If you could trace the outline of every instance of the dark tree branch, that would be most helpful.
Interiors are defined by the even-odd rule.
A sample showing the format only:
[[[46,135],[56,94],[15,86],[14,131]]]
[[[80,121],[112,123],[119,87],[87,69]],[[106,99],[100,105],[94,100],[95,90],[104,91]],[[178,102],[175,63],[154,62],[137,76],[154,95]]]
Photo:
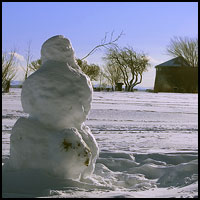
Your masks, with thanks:
[[[117,42],[122,35],[123,35],[123,31],[114,39],[112,39],[114,31],[111,33],[111,37],[109,42],[106,42],[107,36],[107,31],[104,38],[101,42],[102,43],[96,46],[85,56],[80,60],[83,60],[94,53],[97,49],[103,47],[107,48],[107,46],[112,45],[116,45],[115,42]]]

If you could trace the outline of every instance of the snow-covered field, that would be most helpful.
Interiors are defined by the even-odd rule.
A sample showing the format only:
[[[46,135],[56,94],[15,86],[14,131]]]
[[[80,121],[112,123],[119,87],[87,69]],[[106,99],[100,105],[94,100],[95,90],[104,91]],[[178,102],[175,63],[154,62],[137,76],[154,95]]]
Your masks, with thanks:
[[[24,183],[26,179],[22,174],[16,177],[16,185],[3,185],[3,197],[45,197],[52,198],[85,197],[99,198],[110,197],[158,198],[181,197],[198,197],[198,94],[162,93],[137,92],[133,93],[121,92],[93,92],[93,98],[92,107],[86,123],[91,129],[98,143],[100,149],[100,153],[93,176],[85,182],[70,180],[63,181],[51,178],[47,180],[32,176],[32,179]],[[9,94],[3,94],[2,111],[2,160],[3,165],[9,157],[10,151],[10,133],[14,124],[19,117],[28,115],[23,112],[20,99],[21,89],[16,88],[12,88]]]

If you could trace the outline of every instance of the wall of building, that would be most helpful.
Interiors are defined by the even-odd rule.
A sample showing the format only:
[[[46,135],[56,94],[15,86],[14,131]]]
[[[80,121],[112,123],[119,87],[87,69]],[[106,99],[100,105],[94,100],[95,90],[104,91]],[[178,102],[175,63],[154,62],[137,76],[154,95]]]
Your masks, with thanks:
[[[154,87],[154,92],[172,92],[191,93],[197,93],[198,91],[198,68],[186,67],[157,67],[156,70],[156,75]]]

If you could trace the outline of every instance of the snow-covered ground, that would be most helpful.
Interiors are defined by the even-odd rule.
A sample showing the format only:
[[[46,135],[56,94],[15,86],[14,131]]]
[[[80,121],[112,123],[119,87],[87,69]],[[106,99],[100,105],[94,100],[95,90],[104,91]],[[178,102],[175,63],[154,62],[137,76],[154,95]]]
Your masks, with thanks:
[[[90,127],[99,146],[100,154],[97,160],[94,173],[91,178],[82,182],[74,180],[58,180],[51,177],[41,177],[28,174],[31,180],[26,180],[26,173],[16,176],[16,184],[4,186],[7,192],[3,192],[3,197],[46,197],[51,198],[84,197],[128,197],[141,198],[198,197],[198,94],[164,93],[151,93],[138,91],[133,93],[121,92],[93,92],[92,108],[85,124]],[[2,111],[2,164],[4,164],[9,157],[10,153],[10,133],[13,126],[19,117],[28,115],[23,112],[20,99],[21,89],[17,88],[12,88],[9,94],[3,94]]]

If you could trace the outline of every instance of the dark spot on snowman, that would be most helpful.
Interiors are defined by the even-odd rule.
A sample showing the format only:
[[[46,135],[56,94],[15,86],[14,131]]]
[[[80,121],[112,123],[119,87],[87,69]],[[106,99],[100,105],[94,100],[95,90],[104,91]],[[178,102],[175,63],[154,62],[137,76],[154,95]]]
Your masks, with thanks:
[[[88,152],[86,151],[84,151],[84,156],[85,158],[88,154]]]
[[[89,165],[89,158],[87,158],[84,164],[87,166]]]
[[[84,155],[89,155],[87,154],[91,152],[90,149],[87,149],[87,147],[84,152]]]
[[[67,152],[69,148],[72,148],[72,143],[69,143],[65,138],[61,144],[62,148],[66,150]]]

